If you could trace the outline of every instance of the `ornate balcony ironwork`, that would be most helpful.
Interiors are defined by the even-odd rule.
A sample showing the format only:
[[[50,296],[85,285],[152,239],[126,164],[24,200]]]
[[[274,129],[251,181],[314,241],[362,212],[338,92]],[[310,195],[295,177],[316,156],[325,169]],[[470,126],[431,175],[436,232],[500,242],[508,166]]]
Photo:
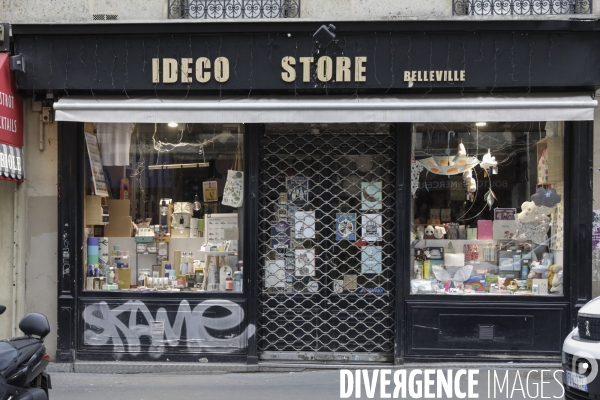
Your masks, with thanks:
[[[496,15],[555,15],[582,14],[592,14],[592,0],[453,0],[453,15],[491,16]]]
[[[168,19],[250,19],[273,18],[296,18],[300,17],[300,0],[169,0]]]

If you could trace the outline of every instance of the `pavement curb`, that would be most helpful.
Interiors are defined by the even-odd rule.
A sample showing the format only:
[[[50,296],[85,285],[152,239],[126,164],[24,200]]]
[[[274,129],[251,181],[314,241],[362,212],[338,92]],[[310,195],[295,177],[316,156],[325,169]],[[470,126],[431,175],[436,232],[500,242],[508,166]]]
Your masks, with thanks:
[[[99,362],[80,361],[72,363],[50,363],[46,371],[50,373],[85,373],[108,374],[129,374],[158,373],[162,374],[175,373],[210,374],[270,372],[300,372],[308,370],[367,369],[477,369],[485,370],[492,369],[504,370],[508,369],[529,370],[552,370],[561,369],[561,364],[557,362],[531,363],[512,363],[508,362],[488,363],[408,363],[403,365],[377,364],[326,364],[304,363],[276,363],[264,362],[257,365],[252,365],[237,363],[187,363],[165,362]]]

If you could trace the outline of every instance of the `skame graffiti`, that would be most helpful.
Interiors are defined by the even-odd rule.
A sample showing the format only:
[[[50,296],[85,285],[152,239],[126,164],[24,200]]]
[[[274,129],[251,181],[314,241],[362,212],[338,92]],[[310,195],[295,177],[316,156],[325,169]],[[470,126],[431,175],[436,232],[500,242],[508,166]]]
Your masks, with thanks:
[[[154,316],[143,301],[132,300],[112,308],[104,301],[86,305],[83,312],[83,319],[85,323],[84,345],[91,346],[111,347],[114,352],[132,355],[143,353],[155,354],[157,358],[171,347],[193,352],[238,352],[246,347],[248,338],[254,336],[255,326],[251,324],[241,331],[245,311],[239,305],[229,300],[209,300],[201,301],[192,309],[187,300],[181,301],[176,312],[169,313],[164,307],[158,308]]]

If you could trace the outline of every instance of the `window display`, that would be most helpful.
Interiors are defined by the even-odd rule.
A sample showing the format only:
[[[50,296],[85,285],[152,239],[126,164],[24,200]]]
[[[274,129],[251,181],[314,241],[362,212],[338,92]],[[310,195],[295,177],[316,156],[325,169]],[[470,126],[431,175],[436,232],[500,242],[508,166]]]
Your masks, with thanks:
[[[555,122],[513,123],[417,124],[413,126],[411,171],[412,203],[412,265],[411,294],[563,295],[562,279],[563,275],[564,173],[564,147],[563,124]]]
[[[242,292],[243,268],[240,225],[243,217],[243,125],[170,124],[132,124],[86,123],[85,184],[85,240],[83,273],[85,277],[84,290],[111,290],[149,292]]]

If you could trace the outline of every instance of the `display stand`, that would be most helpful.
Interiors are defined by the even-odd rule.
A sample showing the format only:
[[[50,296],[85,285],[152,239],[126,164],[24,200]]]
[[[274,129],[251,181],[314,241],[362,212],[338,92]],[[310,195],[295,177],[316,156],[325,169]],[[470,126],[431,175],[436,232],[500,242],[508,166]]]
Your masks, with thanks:
[[[235,252],[229,251],[204,251],[200,250],[200,254],[204,257],[204,265],[203,269],[204,273],[204,278],[202,286],[202,290],[215,291],[219,291],[218,286],[221,282],[220,281],[219,271],[222,266],[226,265],[225,260],[225,256],[235,255]],[[214,276],[210,278],[216,286],[218,288],[213,288],[207,289],[209,278],[209,268],[210,262],[213,257],[215,262],[216,267],[216,271],[213,271]]]

